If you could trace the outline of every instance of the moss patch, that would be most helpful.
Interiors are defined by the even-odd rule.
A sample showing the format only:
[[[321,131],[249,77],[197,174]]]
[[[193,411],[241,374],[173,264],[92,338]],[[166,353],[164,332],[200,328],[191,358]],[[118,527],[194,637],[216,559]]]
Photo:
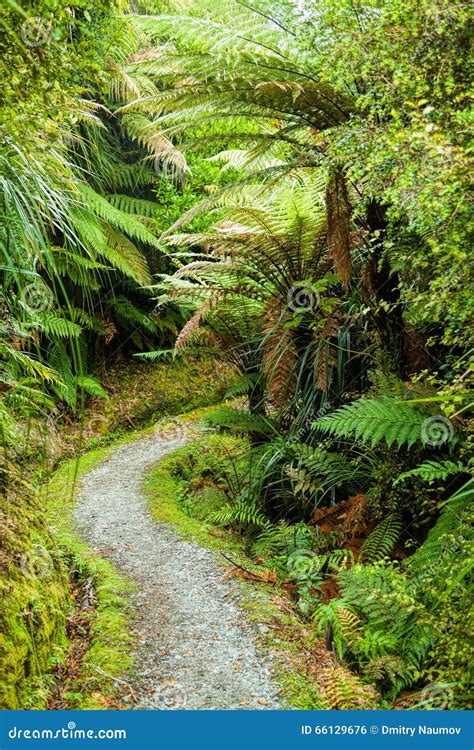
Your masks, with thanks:
[[[140,361],[114,363],[107,374],[108,399],[94,399],[89,405],[84,418],[74,425],[63,425],[62,438],[67,444],[76,446],[80,443],[83,449],[87,450],[114,443],[132,431],[155,425],[160,418],[186,414],[196,409],[219,403],[234,381],[235,376],[226,365],[209,356],[189,354],[185,357],[152,363]]]
[[[60,658],[65,646],[64,626],[68,602],[68,578],[62,555],[56,548],[46,525],[41,501],[34,487],[21,478],[17,469],[9,467],[8,474],[9,480],[0,505],[0,595],[1,599],[0,618],[0,709],[45,708],[54,662]]]
[[[80,475],[89,471],[96,465],[106,458],[112,448],[106,448],[89,453],[76,461],[70,460],[56,473],[50,483],[44,487],[42,494],[51,531],[69,566],[71,574],[82,578],[91,577],[94,581],[97,604],[91,627],[91,643],[83,661],[81,678],[69,686],[65,695],[70,708],[93,709],[108,707],[108,698],[113,698],[117,693],[114,678],[120,678],[132,667],[131,650],[133,642],[129,626],[129,615],[126,595],[132,590],[131,584],[117,573],[111,564],[94,554],[78,537],[74,530],[73,511]]]

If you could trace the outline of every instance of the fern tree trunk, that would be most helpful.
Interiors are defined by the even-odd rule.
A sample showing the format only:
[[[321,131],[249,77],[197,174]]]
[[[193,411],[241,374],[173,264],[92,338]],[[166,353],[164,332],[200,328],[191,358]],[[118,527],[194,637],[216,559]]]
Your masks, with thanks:
[[[374,252],[363,274],[362,283],[363,294],[366,302],[373,306],[372,317],[377,332],[380,355],[380,365],[385,372],[395,374],[401,378],[406,377],[407,371],[404,342],[405,338],[405,328],[400,300],[399,278],[397,273],[392,273],[387,259],[382,256],[383,246],[387,231],[387,224],[385,210],[377,201],[371,201],[367,207],[366,218],[366,225],[373,239],[372,245]]]
[[[250,390],[248,394],[248,399],[249,411],[251,415],[260,417],[265,416],[266,412],[265,403],[265,393],[263,384],[259,378]],[[256,447],[267,441],[266,440],[265,436],[258,432],[250,432],[249,437],[252,447]]]

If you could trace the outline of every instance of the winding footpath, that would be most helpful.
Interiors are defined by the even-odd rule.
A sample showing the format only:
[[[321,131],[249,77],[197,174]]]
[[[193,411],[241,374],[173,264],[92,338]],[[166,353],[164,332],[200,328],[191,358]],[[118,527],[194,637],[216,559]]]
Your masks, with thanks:
[[[137,697],[136,709],[282,709],[278,696],[278,689],[272,680],[272,656],[261,648],[257,648],[258,632],[241,607],[241,587],[238,581],[226,579],[214,553],[182,538],[170,525],[154,523],[148,512],[142,485],[147,471],[162,458],[192,440],[192,427],[185,426],[163,430],[118,447],[98,466],[83,476],[75,516],[79,533],[95,552],[113,563],[116,569],[134,582],[136,590],[131,596],[134,630],[137,640],[135,657],[138,673],[132,684]]]

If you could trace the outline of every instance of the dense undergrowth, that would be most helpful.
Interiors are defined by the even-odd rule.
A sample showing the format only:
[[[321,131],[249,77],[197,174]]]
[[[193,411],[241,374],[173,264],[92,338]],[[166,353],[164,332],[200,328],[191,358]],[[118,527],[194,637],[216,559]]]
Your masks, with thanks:
[[[147,486],[151,499],[151,510],[157,520],[173,523],[185,534],[225,555],[226,559],[235,563],[234,573],[245,579],[279,585],[283,598],[278,600],[284,613],[294,611],[289,632],[283,628],[283,651],[293,642],[312,654],[309,660],[296,660],[290,673],[305,675],[299,690],[289,689],[287,694],[298,706],[309,708],[433,708],[433,698],[426,686],[436,684],[438,691],[448,691],[456,708],[469,706],[469,632],[462,614],[467,605],[467,593],[458,583],[466,567],[468,526],[457,537],[442,532],[449,506],[416,554],[407,558],[396,519],[388,517],[378,525],[367,520],[365,496],[361,493],[344,502],[322,509],[307,523],[272,523],[259,509],[241,501],[243,491],[249,489],[255,456],[246,439],[212,433],[163,460],[150,475]],[[425,564],[435,545],[439,556],[436,563]],[[309,649],[307,639],[309,625],[315,640]],[[452,611],[454,601],[460,606],[457,612]],[[262,604],[260,619],[266,610]],[[446,579],[446,569],[453,572]]]
[[[68,566],[41,513],[38,485],[63,458],[103,445],[164,416],[219,400],[225,390],[242,404],[226,405],[207,419],[211,427],[245,441],[242,458],[207,456],[210,486],[193,470],[182,504],[191,514],[242,535],[249,555],[283,578],[289,574],[298,608],[315,638],[323,635],[341,664],[332,683],[340,694],[361,690],[370,704],[411,706],[421,693],[424,707],[464,708],[469,704],[466,625],[471,622],[467,591],[472,571],[472,296],[470,288],[469,108],[469,10],[463,1],[374,0],[359,7],[352,0],[223,2],[172,3],[148,0],[133,9],[113,0],[30,0],[21,4],[8,0],[1,6],[2,54],[0,225],[0,426],[2,445],[0,526],[3,638],[0,648],[7,704],[26,707],[44,699],[45,685],[37,680],[63,645]],[[225,470],[218,481],[216,463],[223,459]]]

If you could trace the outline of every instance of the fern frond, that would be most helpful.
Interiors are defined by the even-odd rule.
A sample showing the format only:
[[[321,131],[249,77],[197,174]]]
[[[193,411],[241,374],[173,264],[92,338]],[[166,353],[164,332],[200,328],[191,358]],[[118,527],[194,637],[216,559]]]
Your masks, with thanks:
[[[426,461],[410,471],[404,472],[398,476],[394,482],[394,486],[412,477],[416,477],[428,482],[432,482],[436,480],[444,480],[449,476],[462,473],[467,471],[469,467],[461,462],[455,463],[446,459],[445,461]]]
[[[314,423],[314,428],[320,432],[344,438],[353,437],[374,447],[383,440],[390,446],[396,443],[399,448],[406,444],[409,448],[422,439],[422,425],[427,416],[409,403],[388,397],[381,397],[377,399],[361,399],[350,404],[344,406]]]
[[[257,415],[253,415],[247,412],[234,409],[230,407],[222,407],[222,408],[205,416],[204,420],[207,425],[211,427],[224,427],[232,431],[245,434],[254,433],[265,435],[269,435],[274,431],[274,427],[270,419]]]
[[[59,338],[77,338],[82,333],[82,327],[78,324],[49,312],[45,312],[38,315],[39,323],[40,328],[46,333]]]
[[[258,507],[252,503],[243,501],[232,505],[229,504],[222,509],[212,513],[205,519],[210,523],[223,527],[239,524],[246,526],[252,526],[258,528],[264,528],[268,526],[269,521]]]
[[[323,696],[328,702],[331,710],[363,710],[376,708],[378,703],[378,696],[374,688],[366,684],[356,675],[346,668],[341,666],[337,666],[324,670],[321,676],[321,680],[324,690]]]
[[[159,204],[152,201],[139,198],[123,194],[107,194],[106,197],[109,203],[115,208],[127,214],[134,214],[139,216],[151,218],[156,216],[160,212],[161,208]]]
[[[160,246],[158,238],[153,234],[137,219],[133,216],[117,208],[113,205],[103,196],[98,193],[89,186],[84,184],[80,186],[80,191],[84,199],[87,206],[98,216],[110,224],[123,232],[129,236],[156,247]]]
[[[81,389],[89,395],[95,397],[108,398],[107,392],[100,381],[96,378],[90,375],[84,376],[76,376],[75,381],[78,388]]]
[[[399,538],[403,526],[401,517],[393,513],[386,516],[376,527],[366,539],[363,544],[360,551],[361,556],[366,560],[370,562],[382,559],[388,556],[395,546]]]

